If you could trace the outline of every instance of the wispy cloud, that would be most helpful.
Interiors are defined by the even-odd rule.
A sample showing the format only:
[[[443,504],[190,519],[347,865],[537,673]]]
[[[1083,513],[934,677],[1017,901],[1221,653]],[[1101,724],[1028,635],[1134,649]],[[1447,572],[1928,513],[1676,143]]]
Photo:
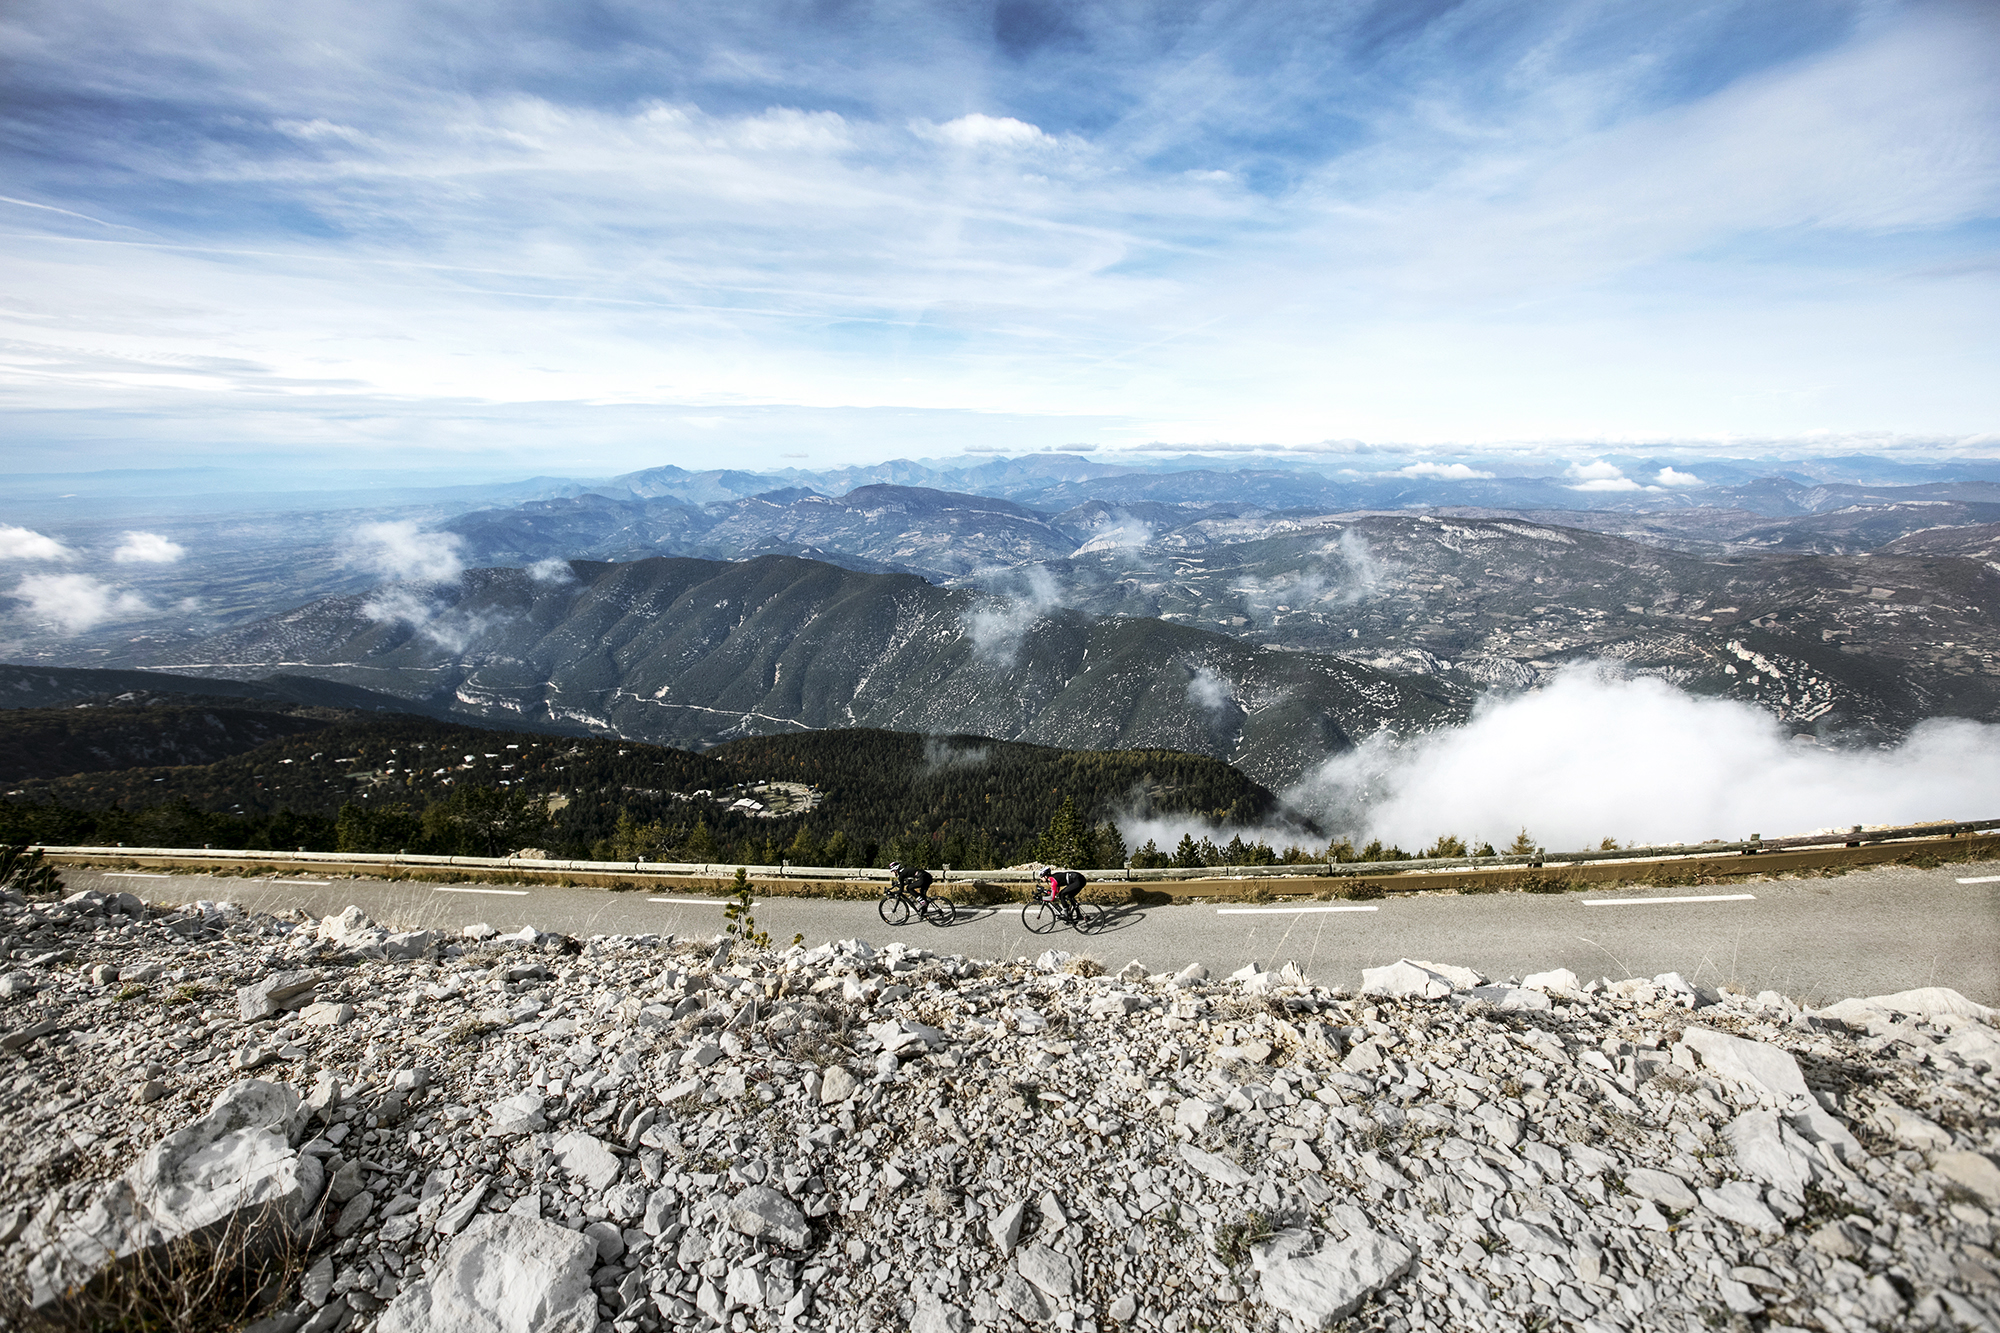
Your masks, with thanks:
[[[463,540],[457,534],[422,530],[415,521],[403,520],[364,524],[356,529],[348,552],[351,563],[391,579],[428,583],[446,583],[456,580],[465,569],[458,552]]]
[[[384,458],[502,449],[523,460],[663,406],[730,418],[726,431],[619,432],[622,462],[688,458],[724,436],[775,450],[907,449],[923,435],[996,433],[998,444],[1778,437],[1873,427],[1956,437],[1991,428],[1994,272],[1974,266],[2000,204],[2000,20],[1989,6],[1835,0],[1775,25],[1755,3],[1636,9],[1581,0],[1194,8],[1064,7],[1060,37],[1019,38],[1012,11],[906,3],[836,15],[765,3],[600,12],[539,8],[466,16],[446,0],[329,8],[307,25],[223,0],[196,0],[177,25],[132,24],[107,0],[13,13],[3,161],[26,208],[4,205],[10,305],[0,316],[0,405],[31,412],[46,456],[86,446],[110,466],[197,424],[241,452],[345,448]]]

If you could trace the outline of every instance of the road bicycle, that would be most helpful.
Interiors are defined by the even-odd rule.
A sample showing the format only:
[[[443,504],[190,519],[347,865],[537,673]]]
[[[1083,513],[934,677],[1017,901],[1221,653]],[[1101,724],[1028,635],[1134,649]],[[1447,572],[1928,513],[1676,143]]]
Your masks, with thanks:
[[[1076,900],[1061,900],[1045,884],[1037,884],[1029,901],[1023,905],[1021,916],[1024,926],[1033,933],[1044,934],[1052,931],[1060,924],[1068,924],[1082,933],[1093,933],[1107,924],[1109,917],[1102,905]]]
[[[934,892],[927,897],[921,897],[910,889],[898,884],[891,884],[884,892],[878,906],[878,912],[884,922],[891,926],[903,926],[915,915],[935,926],[950,926],[956,918],[956,906],[950,898]]]

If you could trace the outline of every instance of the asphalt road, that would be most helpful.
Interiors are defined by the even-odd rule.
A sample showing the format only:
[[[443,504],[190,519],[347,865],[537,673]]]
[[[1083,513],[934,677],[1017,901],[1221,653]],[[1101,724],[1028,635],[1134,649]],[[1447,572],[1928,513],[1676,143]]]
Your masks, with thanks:
[[[1810,1005],[1934,984],[1950,986],[1983,1003],[2000,1005],[2000,861],[1927,869],[1893,866],[1856,870],[1840,878],[1742,882],[1707,888],[1522,895],[1393,897],[1371,904],[1315,904],[1307,913],[1216,903],[1122,909],[1108,928],[1087,938],[1065,929],[1040,937],[1023,929],[1018,907],[965,910],[948,930],[914,923],[892,933],[871,903],[773,897],[755,907],[756,922],[777,941],[861,938],[880,945],[897,936],[929,948],[981,958],[1033,957],[1050,946],[1090,954],[1114,969],[1133,957],[1159,971],[1198,961],[1220,976],[1251,962],[1274,967],[1293,960],[1320,983],[1358,987],[1361,969],[1409,957],[1473,967],[1497,979],[1565,966],[1584,978],[1650,976],[1673,970],[1694,981],[1776,990]],[[723,928],[721,901],[660,901],[671,895],[578,888],[423,884],[290,876],[265,880],[189,875],[138,875],[71,868],[63,873],[69,887],[133,891],[155,903],[216,899],[270,912],[298,906],[321,915],[355,904],[384,925],[452,930],[480,921],[508,931],[524,925],[577,935],[659,933],[710,938]],[[1723,901],[1671,902],[1672,898],[1748,894]]]

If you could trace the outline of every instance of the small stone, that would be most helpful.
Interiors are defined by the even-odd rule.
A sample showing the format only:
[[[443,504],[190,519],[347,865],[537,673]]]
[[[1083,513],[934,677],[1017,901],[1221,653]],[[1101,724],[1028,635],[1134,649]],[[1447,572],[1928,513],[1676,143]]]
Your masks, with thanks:
[[[1626,1173],[1624,1183],[1633,1194],[1666,1206],[1677,1211],[1684,1211],[1697,1206],[1698,1198],[1683,1180],[1666,1172],[1645,1168],[1636,1168]]]
[[[595,1242],[599,1261],[605,1263],[616,1261],[625,1252],[625,1245],[619,1228],[608,1222],[600,1221],[591,1223],[584,1227],[582,1234]]]
[[[1108,1309],[1108,1315],[1113,1321],[1121,1324],[1130,1322],[1135,1318],[1137,1311],[1137,1301],[1128,1293],[1119,1296],[1112,1301]]]
[[[335,1237],[343,1238],[353,1235],[364,1226],[373,1210],[376,1200],[372,1193],[364,1190],[350,1199],[341,1210],[332,1228]]]
[[[617,1180],[622,1170],[622,1163],[603,1142],[590,1135],[579,1132],[568,1132],[559,1137],[553,1146],[556,1161],[569,1175],[583,1183],[592,1193],[603,1193]]]
[[[496,1101],[488,1105],[490,1123],[486,1131],[489,1136],[501,1137],[543,1131],[547,1123],[544,1111],[544,1100],[541,1094],[531,1089]]]
[[[819,1096],[822,1105],[832,1105],[844,1102],[854,1094],[860,1084],[844,1066],[832,1065],[823,1070]]]
[[[1074,1261],[1039,1241],[1021,1250],[1017,1258],[1020,1273],[1051,1297],[1068,1297],[1075,1290],[1076,1274]]]
[[[310,970],[292,970],[269,975],[252,984],[237,989],[240,1016],[247,1022],[267,1018],[287,1008],[301,1007],[320,979],[318,973]]]
[[[149,1104],[158,1100],[165,1096],[169,1090],[167,1084],[158,1078],[153,1078],[145,1081],[135,1092],[135,1101],[139,1104]]]
[[[724,1220],[734,1229],[750,1237],[768,1239],[788,1249],[804,1249],[810,1237],[804,1214],[792,1201],[769,1186],[748,1187],[732,1199],[724,1211]]]
[[[1017,1245],[1026,1209],[1026,1200],[1021,1200],[1008,1205],[987,1221],[987,1231],[1003,1257],[1010,1256]]]
[[[299,1018],[304,1023],[317,1026],[340,1026],[352,1021],[356,1015],[352,1005],[344,1002],[316,1002],[306,1006],[300,1011]]]

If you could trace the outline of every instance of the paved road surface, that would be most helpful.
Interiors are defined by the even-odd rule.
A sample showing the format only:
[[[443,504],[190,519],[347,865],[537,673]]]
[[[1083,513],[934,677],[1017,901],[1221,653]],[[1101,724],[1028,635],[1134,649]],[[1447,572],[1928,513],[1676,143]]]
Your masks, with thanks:
[[[1305,912],[1219,910],[1216,903],[1125,910],[1101,934],[1085,939],[1065,929],[1040,938],[1025,931],[1014,906],[964,912],[948,931],[916,923],[892,933],[927,947],[983,958],[1033,956],[1051,946],[1089,953],[1114,968],[1135,956],[1157,971],[1199,960],[1220,976],[1252,961],[1271,967],[1293,959],[1321,983],[1358,987],[1361,969],[1405,956],[1471,966],[1499,979],[1564,966],[1589,979],[1678,972],[1692,980],[1779,991],[1812,1004],[1933,984],[1950,986],[1983,1003],[2000,1004],[2000,862],[1935,868],[1877,867],[1835,878],[1742,883],[1709,888],[1613,891],[1557,895],[1419,896]],[[571,934],[656,932],[709,938],[723,926],[720,902],[658,901],[672,895],[568,888],[414,884],[297,877],[264,880],[188,875],[164,876],[65,870],[70,887],[131,890],[155,902],[225,899],[266,911],[299,906],[321,915],[355,904],[383,924],[451,929],[483,921],[507,931],[525,924]],[[778,941],[859,937],[880,945],[893,937],[871,903],[773,897],[756,907],[757,924]],[[1641,903],[1631,900],[1746,894],[1726,901]]]

